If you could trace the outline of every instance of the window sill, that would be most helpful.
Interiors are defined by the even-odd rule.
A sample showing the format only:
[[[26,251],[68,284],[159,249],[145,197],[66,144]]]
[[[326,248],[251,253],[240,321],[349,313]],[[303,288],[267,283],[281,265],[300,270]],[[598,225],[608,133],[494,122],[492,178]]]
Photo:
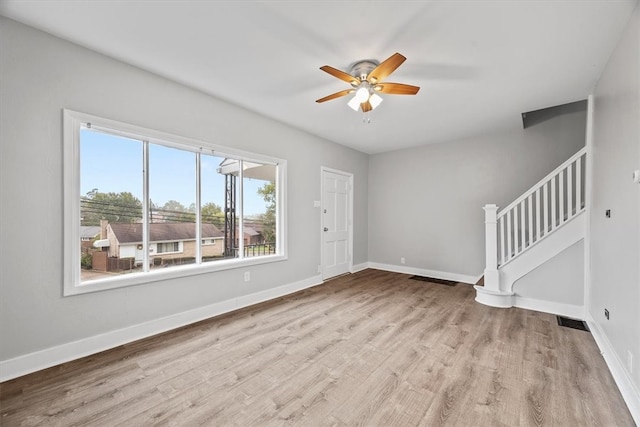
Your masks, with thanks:
[[[64,292],[64,296],[69,296],[121,288],[125,287],[162,281],[235,269],[283,261],[287,260],[286,255],[267,255],[262,257],[215,261],[205,263],[197,265],[172,266],[165,269],[158,269],[147,272],[133,273],[93,280],[75,286],[71,285],[65,286]]]

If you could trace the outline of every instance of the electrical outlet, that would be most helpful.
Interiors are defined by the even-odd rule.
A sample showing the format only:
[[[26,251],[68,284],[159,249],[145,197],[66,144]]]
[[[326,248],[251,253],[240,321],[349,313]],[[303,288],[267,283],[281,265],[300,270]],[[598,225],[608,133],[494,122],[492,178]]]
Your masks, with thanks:
[[[627,360],[627,366],[629,373],[632,373],[633,371],[633,355],[631,351],[629,350],[628,349]]]
[[[250,272],[244,272],[244,281],[246,282],[250,281],[251,277],[250,276]]]
[[[606,319],[609,320],[609,310],[605,308],[604,310],[604,314]]]
[[[400,258],[400,262],[403,266],[405,263],[405,258],[403,257]]]

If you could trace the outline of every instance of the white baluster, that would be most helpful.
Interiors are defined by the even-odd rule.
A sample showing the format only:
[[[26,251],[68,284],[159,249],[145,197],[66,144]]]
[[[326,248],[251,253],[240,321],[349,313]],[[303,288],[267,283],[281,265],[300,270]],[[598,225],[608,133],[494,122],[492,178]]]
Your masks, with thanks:
[[[568,165],[567,174],[567,220],[574,216],[573,204],[574,206],[573,193],[573,163]],[[576,212],[577,214],[577,209]]]
[[[544,234],[546,237],[546,235],[549,231],[549,202],[548,198],[549,198],[548,190],[549,182],[544,183],[543,192],[543,197],[544,201],[543,205],[544,209]]]
[[[564,174],[565,170],[561,170],[559,174],[559,195],[558,199],[559,207],[559,224],[565,223],[565,219],[564,215],[565,211],[564,184]]]
[[[533,208],[532,206],[533,196],[534,195],[530,194],[527,200],[528,214],[528,233],[527,247],[531,246],[533,242],[533,237],[534,233],[533,226]]]
[[[525,248],[525,220],[526,222],[525,213],[525,202],[524,200],[519,204],[520,220],[520,248],[519,252],[522,252]]]
[[[542,212],[541,214],[540,196],[541,188],[538,188],[535,193],[536,195],[535,203],[536,205],[536,241],[539,241],[541,237],[541,218]]]
[[[505,218],[506,217],[502,216],[499,221],[500,221],[500,238],[501,256],[501,260],[500,264],[504,264],[506,260],[505,239]]]
[[[515,257],[518,253],[518,241],[519,237],[518,226],[518,219],[517,212],[518,214],[517,204],[511,209],[512,221],[512,245],[513,245],[512,249],[513,257]]]
[[[507,260],[511,258],[512,256],[512,241],[513,237],[512,228],[512,212],[511,210],[506,213],[507,219],[507,245],[508,251],[507,256]]]
[[[556,207],[556,179],[557,175],[552,178],[551,183],[551,230],[555,229],[557,225],[556,218],[557,218]]]
[[[582,157],[577,159],[576,166],[576,214],[582,210],[582,173],[581,171]]]

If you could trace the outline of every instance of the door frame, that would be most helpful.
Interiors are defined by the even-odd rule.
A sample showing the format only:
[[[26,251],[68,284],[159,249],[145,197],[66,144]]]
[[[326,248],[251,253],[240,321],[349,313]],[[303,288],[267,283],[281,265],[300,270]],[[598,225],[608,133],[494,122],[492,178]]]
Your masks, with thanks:
[[[321,166],[320,177],[321,189],[320,224],[319,230],[320,236],[320,273],[323,281],[328,279],[325,276],[325,267],[324,226],[324,211],[325,207],[324,182],[324,178],[325,172],[328,172],[344,176],[348,178],[348,200],[347,204],[348,232],[348,271],[353,274],[353,237],[354,219],[353,211],[354,175],[353,173],[331,168],[325,166]]]

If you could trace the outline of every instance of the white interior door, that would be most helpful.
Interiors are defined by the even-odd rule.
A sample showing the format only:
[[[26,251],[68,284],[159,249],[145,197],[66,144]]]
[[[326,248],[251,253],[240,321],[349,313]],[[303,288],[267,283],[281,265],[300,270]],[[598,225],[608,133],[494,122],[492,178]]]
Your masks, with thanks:
[[[324,280],[342,274],[350,272],[352,267],[352,188],[353,174],[322,168],[322,175],[322,275]]]

